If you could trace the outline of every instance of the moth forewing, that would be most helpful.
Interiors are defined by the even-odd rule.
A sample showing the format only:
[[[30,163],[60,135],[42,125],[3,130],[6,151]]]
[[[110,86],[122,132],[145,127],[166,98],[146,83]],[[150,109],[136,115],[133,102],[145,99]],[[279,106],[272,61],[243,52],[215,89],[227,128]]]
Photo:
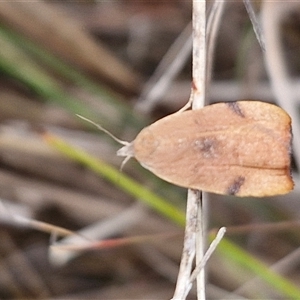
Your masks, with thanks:
[[[118,155],[133,156],[146,168],[163,179],[174,184],[188,188],[194,188],[221,194],[230,194],[238,196],[254,196],[261,197],[287,193],[294,187],[290,172],[291,121],[289,116],[280,108],[274,105],[257,101],[239,101],[232,103],[218,103],[198,110],[186,111],[168,116],[143,129],[132,143],[129,152],[119,150]]]

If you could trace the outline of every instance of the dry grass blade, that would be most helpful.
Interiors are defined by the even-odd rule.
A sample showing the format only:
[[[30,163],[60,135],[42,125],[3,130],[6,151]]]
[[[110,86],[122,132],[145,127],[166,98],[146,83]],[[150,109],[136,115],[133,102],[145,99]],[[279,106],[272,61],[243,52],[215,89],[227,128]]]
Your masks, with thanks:
[[[70,61],[87,72],[93,74],[119,88],[135,93],[138,89],[140,82],[138,77],[130,67],[121,62],[107,50],[100,43],[96,44],[93,40],[76,22],[49,3],[38,1],[32,3],[28,2],[13,2],[5,1],[0,3],[0,19],[7,24],[13,25],[16,30],[25,34],[32,39],[41,44],[66,60]]]

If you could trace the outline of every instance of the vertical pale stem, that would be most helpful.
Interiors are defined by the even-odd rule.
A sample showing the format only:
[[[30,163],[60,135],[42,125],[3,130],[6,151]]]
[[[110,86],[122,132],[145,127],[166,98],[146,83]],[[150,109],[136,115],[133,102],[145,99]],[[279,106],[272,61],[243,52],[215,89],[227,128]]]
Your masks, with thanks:
[[[193,65],[192,69],[193,83],[193,100],[192,109],[198,109],[203,107],[205,103],[206,62],[206,0],[194,0],[193,3]]]
[[[193,78],[193,100],[192,109],[198,109],[203,107],[205,103],[206,66],[206,0],[194,0],[193,3],[193,66],[192,70]],[[191,201],[192,206],[198,207],[196,235],[196,264],[198,265],[203,260],[205,245],[205,218],[202,197],[202,193],[200,192],[194,193],[192,198],[188,197],[188,203]],[[202,268],[197,277],[197,299],[205,299],[205,269]]]
[[[174,293],[173,300],[183,300],[185,299],[191,287],[190,277],[192,272],[193,262],[196,252],[196,261],[198,265],[202,261],[204,254],[205,241],[204,220],[204,213],[202,205],[202,195],[201,191],[188,189],[186,223],[183,250],[176,288]],[[206,21],[206,0],[193,0],[193,67],[192,71],[193,75],[192,104],[192,109],[198,109],[203,107],[205,102],[206,62],[206,45],[205,41]],[[202,268],[197,277],[197,295],[198,299],[205,300],[205,282],[204,269]]]
[[[197,230],[197,221],[199,206],[198,208],[197,193],[193,190],[188,190],[188,200],[186,214],[186,223],[184,240],[183,249],[179,271],[176,287],[172,300],[184,300],[190,290],[191,286],[190,278],[192,271],[193,263],[195,255],[196,238]]]

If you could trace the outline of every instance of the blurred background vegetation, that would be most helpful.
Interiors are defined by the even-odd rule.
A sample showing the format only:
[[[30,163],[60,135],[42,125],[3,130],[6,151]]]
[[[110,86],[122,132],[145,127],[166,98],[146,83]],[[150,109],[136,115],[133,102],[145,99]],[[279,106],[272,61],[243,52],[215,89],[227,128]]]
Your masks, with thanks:
[[[191,1],[68,1],[0,2],[0,254],[0,299],[169,299],[173,294],[181,254],[185,208],[186,190],[163,182],[145,170],[133,159],[128,162],[121,173],[117,172],[123,160],[115,155],[119,145],[92,126],[78,118],[76,113],[97,122],[117,136],[131,142],[140,129],[154,121],[181,108],[188,101],[191,84],[191,56],[184,62],[182,69],[157,101],[150,101],[147,92],[158,80],[151,75],[162,73],[175,58],[176,54],[165,55],[185,29],[190,33]],[[209,195],[208,235],[221,226],[228,227],[227,242],[212,256],[207,269],[209,299],[231,298],[261,298],[275,299],[300,298],[299,213],[300,207],[297,185],[295,191],[285,196],[262,199],[249,199]],[[219,33],[214,63],[214,70],[207,103],[245,99],[257,99],[275,103],[264,66],[262,52],[255,38],[250,20],[241,0],[226,4]],[[300,63],[299,57],[300,37],[299,8],[286,17],[282,25],[282,39],[289,73],[295,78],[299,77]],[[78,235],[86,236],[90,244],[95,240],[113,239],[116,243],[98,244],[85,251],[81,249],[59,249],[62,244],[80,245],[84,239]],[[293,80],[293,91],[300,94],[298,80]],[[68,230],[80,234],[72,237]],[[270,272],[274,266],[278,275]],[[189,299],[196,298],[193,290]]]

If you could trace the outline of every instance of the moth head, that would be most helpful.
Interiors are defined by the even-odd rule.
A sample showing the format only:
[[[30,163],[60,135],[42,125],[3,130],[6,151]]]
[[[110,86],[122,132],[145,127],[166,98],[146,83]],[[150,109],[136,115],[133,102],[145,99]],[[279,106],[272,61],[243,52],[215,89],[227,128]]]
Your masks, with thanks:
[[[117,151],[117,156],[120,156],[125,157],[121,165],[121,170],[122,170],[124,166],[130,158],[135,156],[134,153],[134,151],[133,142],[129,143],[130,142],[126,142],[126,144],[121,148]]]

